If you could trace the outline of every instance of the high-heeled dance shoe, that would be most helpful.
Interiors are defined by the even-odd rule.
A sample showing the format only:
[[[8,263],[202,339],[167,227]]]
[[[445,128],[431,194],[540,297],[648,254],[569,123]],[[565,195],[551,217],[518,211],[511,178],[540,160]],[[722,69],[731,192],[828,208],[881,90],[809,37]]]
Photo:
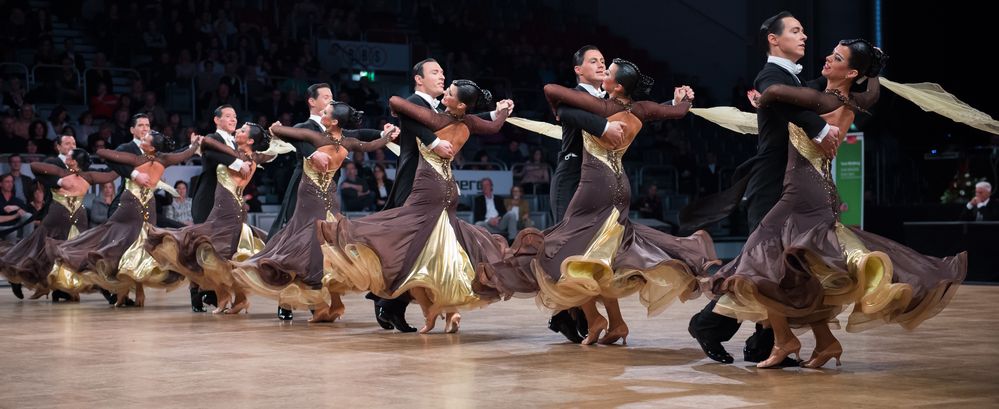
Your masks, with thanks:
[[[607,331],[603,337],[599,339],[598,343],[602,345],[611,345],[615,343],[618,339],[622,339],[622,345],[628,345],[626,340],[629,333],[628,327],[625,325],[621,325]]]
[[[598,319],[589,326],[587,336],[582,340],[581,345],[591,345],[595,343],[599,340],[601,333],[607,330],[608,322],[602,317],[598,317]]]
[[[841,344],[837,341],[820,351],[813,351],[810,359],[801,364],[802,367],[815,369],[823,367],[829,360],[835,358],[837,367],[842,365],[840,358],[843,352]]]
[[[769,368],[780,367],[784,360],[793,354],[800,360],[800,353],[801,343],[796,339],[792,339],[792,340],[783,345],[775,345],[772,350],[770,357],[764,361],[757,364],[757,368]]]
[[[277,316],[280,320],[285,321],[289,321],[293,319],[293,312],[291,309],[287,309],[280,307],[278,309]]]
[[[43,297],[48,298],[49,294],[49,290],[45,290],[39,289],[34,292],[29,298],[33,300],[39,299]]]
[[[457,333],[460,327],[461,315],[457,313],[447,316],[447,321],[445,327],[445,333],[452,334]]]

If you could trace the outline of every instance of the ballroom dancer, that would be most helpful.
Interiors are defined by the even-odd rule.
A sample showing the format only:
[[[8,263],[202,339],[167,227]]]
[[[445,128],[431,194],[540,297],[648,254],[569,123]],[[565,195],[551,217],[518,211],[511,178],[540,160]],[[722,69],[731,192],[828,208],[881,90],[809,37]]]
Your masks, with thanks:
[[[251,163],[214,149],[207,149],[202,152],[202,169],[192,188],[193,192],[191,214],[193,224],[200,224],[206,221],[215,203],[218,180],[217,182],[218,165],[222,165],[236,172],[240,172],[242,178],[248,180],[251,172]],[[221,105],[213,110],[213,120],[217,131],[205,137],[216,141],[234,150],[238,148],[234,140],[237,122],[237,113],[232,105]],[[205,303],[218,306],[217,295],[210,291],[202,291],[196,281],[192,280],[190,287],[191,304],[193,312],[206,312]]]
[[[675,106],[634,99],[646,96],[654,81],[641,73],[635,64],[616,58],[603,81],[603,87],[608,93],[608,99],[597,98],[587,93],[555,85],[545,86],[545,93],[554,111],[561,105],[570,105],[623,124],[624,139],[616,144],[583,132],[583,150],[579,188],[574,194],[562,222],[543,232],[525,228],[514,242],[514,256],[488,267],[489,281],[506,297],[519,293],[538,292],[539,303],[555,311],[582,306],[589,328],[582,344],[602,343],[611,344],[620,339],[626,340],[628,331],[616,299],[638,292],[650,315],[659,313],[675,299],[686,300],[700,295],[696,277],[706,274],[707,267],[717,262],[711,238],[702,230],[687,238],[674,237],[642,225],[632,224],[628,218],[630,202],[630,185],[621,163],[621,158],[645,122],[683,117],[690,108],[690,101],[685,99]],[[610,316],[610,324],[596,309],[597,300],[602,301]],[[562,121],[572,126],[571,118],[563,116]]]
[[[136,292],[135,305],[141,307],[144,303],[144,286],[160,287],[169,290],[183,283],[183,277],[176,273],[163,270],[145,250],[144,245],[149,228],[156,224],[153,193],[166,167],[185,161],[197,152],[201,138],[196,136],[187,150],[176,153],[163,153],[171,150],[172,140],[164,135],[154,131],[146,133],[140,140],[134,142],[143,154],[136,154],[121,150],[100,149],[97,154],[110,164],[114,162],[126,186],[119,207],[105,223],[81,234],[75,238],[67,241],[56,249],[54,274],[79,274],[85,283],[98,286],[116,294],[116,307],[123,306],[130,290],[133,286]],[[149,122],[144,114],[140,119]],[[125,175],[135,175],[131,179]]]
[[[293,172],[289,180],[280,209],[269,231],[269,237],[274,237],[287,223],[293,216],[296,205],[298,187],[302,179],[303,171],[302,161],[307,159],[313,162],[315,168],[327,168],[331,159],[326,153],[319,151],[310,143],[304,140],[292,140],[288,142],[295,148],[295,163]],[[306,101],[309,108],[309,119],[304,122],[294,125],[294,127],[308,129],[322,133],[326,130],[322,122],[322,112],[333,100],[330,84],[322,83],[309,85],[307,90]],[[365,129],[341,129],[344,136],[354,138],[364,142],[373,141],[383,136],[381,130]],[[293,310],[278,307],[278,317],[282,320],[293,320]],[[339,180],[339,166],[333,176],[334,181]]]
[[[323,249],[330,272],[324,281],[331,294],[353,291],[369,291],[384,299],[394,299],[409,292],[422,308],[426,322],[419,332],[426,333],[433,329],[440,314],[445,312],[446,332],[453,333],[458,330],[461,318],[458,309],[479,307],[497,299],[496,293],[478,283],[477,277],[481,264],[501,261],[506,247],[506,239],[457,218],[457,185],[452,175],[450,157],[443,157],[421,142],[412,191],[402,206],[353,220],[342,219],[323,223],[320,232],[325,243]],[[445,108],[444,112],[395,96],[390,99],[390,107],[401,117],[409,118],[434,131],[437,139],[448,142],[452,155],[458,153],[471,133],[492,134],[498,132],[513,106],[506,100],[497,103],[496,120],[489,121],[468,113],[490,102],[491,94],[469,80],[456,80],[448,88],[441,103]]]
[[[49,293],[50,289],[57,288],[53,294],[53,303],[61,300],[78,301],[80,292],[87,289],[76,276],[52,275],[54,250],[66,240],[74,238],[89,227],[86,210],[83,206],[83,199],[91,185],[98,185],[112,181],[119,176],[113,172],[89,172],[90,156],[85,150],[77,148],[69,152],[64,160],[58,160],[66,169],[49,161],[31,163],[31,170],[45,188],[51,190],[40,224],[30,235],[19,242],[0,259],[0,271],[9,282],[22,284],[35,292],[31,298],[36,299]]]
[[[454,156],[454,148],[448,140],[438,137],[434,132],[419,121],[399,113],[401,132],[399,138],[400,151],[397,163],[395,179],[385,210],[401,207],[409,196],[415,183],[414,179],[422,156],[417,140],[425,147],[441,158],[449,159]],[[429,58],[416,63],[413,68],[414,93],[405,99],[422,107],[444,113],[446,108],[439,99],[445,92],[444,86],[445,82],[444,71],[436,60]],[[412,327],[406,322],[405,315],[406,309],[411,300],[408,294],[402,294],[393,299],[383,299],[371,291],[366,297],[374,301],[376,321],[386,330],[395,329],[401,332],[413,332],[417,329]],[[476,114],[479,118],[493,120],[497,118],[497,111]],[[514,105],[512,100],[502,100],[503,106],[508,106],[511,112]]]
[[[230,260],[245,260],[260,251],[264,246],[264,232],[247,224],[243,189],[251,180],[259,164],[267,161],[274,156],[259,153],[267,150],[270,145],[270,134],[256,123],[246,123],[233,133],[238,152],[212,138],[203,138],[201,151],[216,150],[225,155],[231,155],[249,165],[250,172],[247,176],[223,164],[217,164],[217,184],[215,195],[215,202],[207,219],[202,223],[177,229],[150,228],[145,249],[163,266],[179,273],[203,290],[215,291],[219,303],[213,313],[236,314],[247,309],[249,305],[245,291],[236,286],[232,278]]]
[[[947,305],[966,275],[968,255],[964,252],[943,259],[923,255],[896,242],[838,222],[841,205],[831,173],[831,163],[836,151],[828,152],[808,138],[800,126],[789,127],[790,143],[783,192],[780,199],[749,238],[740,255],[714,276],[713,291],[722,295],[714,310],[733,318],[767,322],[773,329],[776,339],[770,357],[756,365],[762,368],[779,366],[788,355],[797,354],[801,346],[791,327],[809,326],[816,337],[816,350],[802,366],[818,369],[833,358],[838,362],[843,349],[830,330],[829,324],[848,304],[855,306],[848,319],[847,330],[853,332],[886,323],[897,323],[907,329],[913,329],[925,320],[935,315]],[[821,73],[826,80],[825,91],[776,84],[764,91],[759,101],[760,108],[783,102],[814,110],[827,121],[843,129],[852,124],[857,112],[865,112],[878,100],[879,92],[878,75],[888,57],[864,39],[841,41],[827,58]],[[868,90],[861,93],[850,93],[851,87],[861,79],[868,79]]]
[[[757,120],[759,131],[758,153],[737,168],[734,186],[723,192],[691,204],[681,214],[681,223],[690,226],[702,226],[725,217],[735,209],[744,196],[747,201],[749,233],[754,232],[763,218],[779,199],[784,175],[784,165],[788,154],[788,122],[795,123],[827,151],[835,149],[840,133],[838,126],[828,124],[814,112],[784,104],[774,104],[758,111]],[[784,11],[765,20],[760,29],[762,41],[766,41],[768,60],[754,81],[754,88],[762,92],[773,85],[803,86],[797,75],[802,67],[794,63],[804,56],[807,37],[801,24],[791,13]],[[740,325],[739,321],[713,312],[717,300],[712,300],[690,320],[688,331],[698,342],[707,357],[722,363],[732,363],[734,359],[721,344],[734,336]],[[744,359],[750,362],[759,362],[767,358],[773,345],[773,331],[757,324],[755,333],[745,342]],[[786,360],[783,365],[798,365],[793,360]],[[809,87],[820,87],[818,83],[808,83]]]
[[[268,240],[264,249],[245,261],[233,261],[232,274],[238,285],[260,295],[277,300],[281,308],[290,309],[305,307],[315,310],[310,322],[327,322],[335,319],[334,311],[342,311],[344,305],[334,293],[331,300],[327,301],[328,294],[321,289],[324,273],[323,256],[316,232],[317,221],[330,221],[342,218],[337,197],[337,183],[332,177],[350,151],[365,152],[381,149],[398,135],[398,128],[386,123],[382,137],[372,142],[362,142],[357,139],[343,136],[342,127],[358,124],[362,113],[341,102],[333,102],[324,109],[321,120],[326,132],[317,132],[309,129],[284,126],[277,121],[269,129],[275,137],[293,140],[303,140],[313,145],[316,151],[328,155],[331,159],[326,168],[318,168],[310,161],[303,161],[303,181],[299,186],[294,214],[285,227]]]
[[[582,165],[583,143],[582,131],[617,144],[622,138],[622,123],[605,119],[570,106],[562,105],[557,110],[556,117],[561,119],[561,149],[558,155],[557,166],[552,178],[552,188],[549,192],[553,225],[561,222],[566,212],[567,207],[578,187]],[[599,49],[592,45],[585,45],[573,54],[574,73],[577,80],[576,90],[584,91],[597,98],[606,98],[607,93],[602,87],[606,72],[605,60]],[[571,342],[580,343],[587,334],[588,326],[583,312],[577,307],[554,314],[549,321],[549,329],[562,334]],[[677,104],[685,97],[693,99],[693,91],[687,86],[676,88],[674,99],[670,104]]]

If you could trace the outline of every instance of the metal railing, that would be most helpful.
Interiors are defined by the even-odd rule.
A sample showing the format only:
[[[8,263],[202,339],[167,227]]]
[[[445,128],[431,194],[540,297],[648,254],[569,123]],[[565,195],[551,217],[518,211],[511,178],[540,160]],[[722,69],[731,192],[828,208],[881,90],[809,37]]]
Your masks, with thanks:
[[[113,67],[101,67],[99,68],[89,68],[85,69],[81,78],[83,85],[84,104],[88,103],[87,99],[86,99],[89,94],[86,78],[87,74],[92,71],[107,71],[113,73],[117,72],[122,73],[133,73],[131,80],[141,79],[141,74],[136,70],[131,68]],[[106,84],[111,88],[112,84]]]
[[[503,171],[508,170],[507,165],[501,162],[492,161],[482,162],[465,162],[459,165],[459,169],[464,170],[474,170],[467,167],[476,166],[491,166],[496,168],[492,170],[501,170]]]
[[[30,82],[30,71],[26,65],[19,63],[4,62],[0,62],[0,73],[7,74],[5,67],[10,67],[19,68],[19,71],[22,71],[24,75],[24,81],[23,86],[27,90]]]
[[[84,89],[81,98],[84,104],[86,103],[86,93],[83,84],[83,78],[80,72],[74,67],[69,65],[55,64],[36,64],[31,68],[29,86],[27,89],[31,90],[33,87],[38,86],[37,71],[38,73],[39,67],[45,71],[50,71],[47,69],[58,69],[59,72],[55,75],[60,75],[62,70],[68,68],[73,71],[76,78],[77,85],[77,89]]]

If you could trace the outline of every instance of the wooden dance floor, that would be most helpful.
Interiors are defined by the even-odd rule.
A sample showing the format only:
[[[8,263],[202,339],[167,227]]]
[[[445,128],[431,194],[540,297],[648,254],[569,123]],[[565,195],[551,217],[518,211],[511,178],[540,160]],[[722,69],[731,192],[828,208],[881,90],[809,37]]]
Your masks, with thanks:
[[[383,331],[373,321],[371,303],[356,295],[348,296],[346,320],[331,324],[307,325],[308,312],[299,312],[291,324],[275,319],[275,302],[255,297],[250,315],[226,316],[190,313],[185,289],[169,293],[149,291],[146,308],[112,310],[98,294],[85,295],[82,304],[53,304],[44,300],[18,301],[7,288],[0,289],[0,351],[0,408],[81,408],[112,407],[255,408],[370,407],[374,408],[669,407],[712,408],[747,407],[994,407],[999,405],[999,286],[963,286],[949,308],[911,334],[893,325],[858,334],[835,331],[844,345],[844,365],[839,369],[814,370],[802,369],[759,370],[741,360],[741,345],[752,329],[747,324],[727,347],[738,359],[734,365],[722,365],[706,359],[686,331],[688,317],[705,304],[703,299],[673,306],[662,315],[648,320],[634,298],[621,302],[632,331],[628,346],[580,346],[566,343],[545,327],[547,319],[530,300],[516,300],[465,313],[461,333],[422,335]],[[804,335],[802,352],[809,354],[813,343],[810,335]],[[421,321],[415,304],[408,317],[413,325]]]

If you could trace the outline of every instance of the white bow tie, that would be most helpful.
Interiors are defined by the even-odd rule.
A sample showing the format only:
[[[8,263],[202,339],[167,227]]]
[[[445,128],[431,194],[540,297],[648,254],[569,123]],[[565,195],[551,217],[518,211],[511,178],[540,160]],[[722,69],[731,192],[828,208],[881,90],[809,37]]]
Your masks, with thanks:
[[[440,100],[432,98],[430,101],[430,104],[432,108],[436,110],[440,104],[441,102]]]
[[[794,67],[794,69],[792,71],[793,74],[797,75],[801,73],[803,69],[803,66],[799,64],[795,64]]]
[[[607,92],[603,90],[599,90],[594,96],[602,99],[606,97]]]

